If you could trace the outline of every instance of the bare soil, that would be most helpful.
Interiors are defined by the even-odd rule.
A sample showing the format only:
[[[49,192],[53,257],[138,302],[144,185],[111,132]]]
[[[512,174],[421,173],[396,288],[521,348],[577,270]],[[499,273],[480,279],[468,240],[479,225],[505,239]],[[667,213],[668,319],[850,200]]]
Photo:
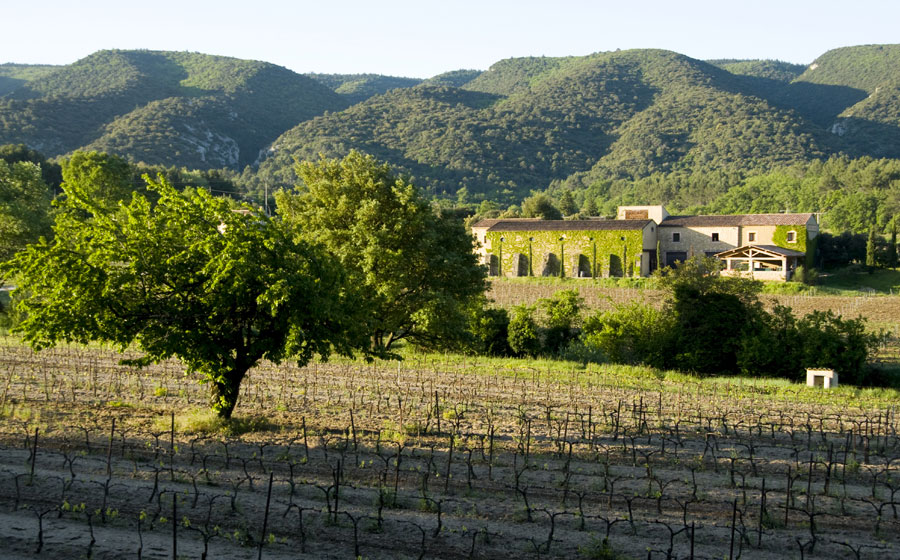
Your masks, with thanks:
[[[854,401],[794,399],[748,386],[673,385],[663,378],[641,381],[658,387],[652,390],[603,369],[560,371],[514,364],[503,366],[458,358],[421,357],[402,362],[313,364],[304,368],[266,364],[254,370],[244,384],[237,414],[266,419],[253,431],[239,435],[193,432],[185,412],[204,407],[207,394],[172,361],[137,372],[117,364],[122,356],[106,349],[70,347],[35,353],[11,339],[0,339],[0,546],[4,558],[164,558],[201,556],[207,539],[209,558],[256,558],[283,558],[605,558],[601,543],[606,537],[613,552],[627,558],[889,558],[900,551],[900,442],[895,408]]]

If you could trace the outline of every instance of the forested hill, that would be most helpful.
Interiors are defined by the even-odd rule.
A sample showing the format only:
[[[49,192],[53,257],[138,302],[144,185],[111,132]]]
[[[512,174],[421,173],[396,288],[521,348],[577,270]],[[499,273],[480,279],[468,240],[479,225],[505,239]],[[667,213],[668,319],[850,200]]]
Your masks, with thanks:
[[[6,64],[0,64],[0,97],[1,97],[15,90],[23,85],[28,81],[37,79],[58,69],[58,66],[44,65]]]
[[[411,87],[421,83],[422,79],[388,76],[373,74],[326,74],[308,73],[307,76],[325,85],[340,95],[350,104],[359,103],[375,95],[383,94],[393,89]]]
[[[98,52],[71,65],[34,73],[30,79],[22,79],[22,71],[10,78],[22,81],[0,98],[0,143],[23,143],[52,157],[83,148],[115,152],[146,163],[204,168],[239,167],[256,161],[260,151],[286,129],[314,116],[348,107],[348,101],[321,83],[273,64],[193,53],[115,50]]]
[[[66,67],[0,65],[0,143],[23,143],[53,158],[81,148],[109,151],[148,163],[204,169],[227,167],[238,170],[266,155],[259,166],[242,175],[249,188],[292,186],[294,157],[343,156],[352,148],[368,152],[398,168],[434,194],[473,203],[487,198],[509,204],[547,186],[577,191],[605,182],[635,181],[666,174],[750,174],[837,155],[900,158],[900,44],[841,48],[825,53],[807,66],[769,60],[697,60],[666,50],[635,50],[558,58],[532,57],[501,60],[486,70],[453,70],[425,80],[375,75],[298,74],[272,64],[191,53],[104,50]]]
[[[321,153],[336,157],[355,147],[397,165],[435,193],[452,196],[463,187],[460,198],[518,201],[532,190],[561,182],[576,188],[604,179],[636,178],[688,169],[757,172],[832,155],[900,157],[900,109],[898,88],[900,45],[840,49],[823,55],[809,67],[775,61],[699,61],[669,51],[635,50],[562,58],[531,57],[502,60],[485,72],[469,75],[455,87],[436,87],[426,83],[373,97],[346,110],[303,122],[273,143],[273,155],[261,165],[261,175],[280,184],[293,183],[290,165],[294,157],[309,158]],[[861,73],[853,74],[854,59],[860,59]]]
[[[452,194],[462,187],[470,194],[508,201],[519,200],[531,191],[574,175],[590,173],[636,176],[687,166],[744,168],[748,166],[760,168],[824,156],[838,149],[832,135],[787,108],[779,108],[755,94],[746,80],[716,66],[667,51],[638,50],[563,58],[526,58],[501,61],[459,88],[422,85],[377,96],[351,108],[302,123],[274,142],[274,155],[261,165],[261,174],[278,182],[291,183],[290,166],[294,156],[308,158],[320,153],[336,156],[355,146],[399,166],[437,194]]]

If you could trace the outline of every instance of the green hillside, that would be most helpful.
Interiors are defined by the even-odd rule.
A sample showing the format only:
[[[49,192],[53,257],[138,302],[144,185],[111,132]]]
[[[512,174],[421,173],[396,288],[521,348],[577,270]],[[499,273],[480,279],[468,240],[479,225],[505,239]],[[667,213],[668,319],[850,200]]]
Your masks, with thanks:
[[[294,156],[306,159],[320,153],[336,157],[350,148],[362,149],[399,167],[437,194],[452,195],[462,187],[477,200],[483,197],[516,201],[551,182],[571,178],[593,180],[593,175],[636,176],[688,166],[737,168],[769,166],[823,156],[829,151],[828,136],[792,114],[746,92],[744,80],[715,66],[666,51],[638,50],[562,58],[523,58],[499,62],[460,89],[422,86],[391,92],[345,110],[302,123],[274,143],[276,155],[262,164],[260,173],[285,185],[294,181],[289,168]]]
[[[351,105],[364,101],[373,96],[385,93],[393,89],[413,87],[423,81],[419,79],[389,76],[374,74],[321,74],[311,73],[306,75],[330,88],[343,97]]]
[[[315,81],[269,63],[190,53],[143,51],[101,51],[77,62],[28,81],[0,99],[0,143],[25,143],[52,157],[85,147],[109,150],[152,163],[189,166],[197,161],[191,150],[179,150],[170,142],[155,145],[152,138],[168,138],[181,143],[199,142],[198,149],[207,153],[210,161],[230,161],[236,167],[252,163],[262,149],[282,132],[297,123],[329,110],[340,110],[348,105],[337,94]],[[176,139],[183,131],[192,129],[203,131],[197,138]],[[143,150],[128,152],[129,146],[145,146]],[[203,110],[214,104],[217,110]]]
[[[613,200],[648,199],[669,200],[679,207],[704,207],[744,177],[829,157],[900,158],[900,44],[841,48],[823,54],[808,66],[769,60],[697,60],[664,50],[630,50],[569,57],[525,57],[498,61],[487,70],[453,70],[425,80],[369,74],[298,74],[268,63],[192,53],[104,50],[65,67],[0,64],[0,144],[25,144],[53,158],[81,148],[110,151],[150,165],[241,170],[258,162],[241,176],[251,194],[294,184],[293,160],[345,155],[352,148],[368,152],[398,168],[435,195],[466,203],[490,199],[506,204],[518,203],[534,190],[571,191],[579,203],[590,199],[606,210]]]
[[[900,45],[867,45],[835,49],[825,53],[812,62],[803,74],[798,77],[798,81],[818,84],[849,87],[871,93],[878,87],[897,82],[900,77]]]
[[[526,57],[503,60],[496,63],[487,70],[466,84],[465,89],[501,95],[510,95],[519,91],[526,91],[530,86],[533,80],[557,68],[568,59],[562,58],[534,57]]]
[[[59,67],[48,65],[37,65],[15,64],[0,64],[0,97],[1,97],[21,87],[30,81],[42,77],[58,68]]]
[[[481,70],[470,70],[463,69],[441,73],[422,82],[429,85],[440,85],[454,87],[463,87],[483,73]]]
[[[805,70],[807,66],[774,60],[739,60],[723,59],[721,60],[711,60],[707,62],[735,74],[785,83],[789,83],[801,75]]]

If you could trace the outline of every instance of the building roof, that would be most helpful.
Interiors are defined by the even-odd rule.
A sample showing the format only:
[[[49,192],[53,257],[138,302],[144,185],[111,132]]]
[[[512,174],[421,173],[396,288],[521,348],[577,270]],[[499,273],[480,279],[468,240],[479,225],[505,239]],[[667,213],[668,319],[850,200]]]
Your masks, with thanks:
[[[718,253],[716,257],[720,259],[730,257],[765,255],[783,257],[804,257],[806,253],[772,245],[747,245]]]
[[[512,219],[505,219],[501,220],[482,220],[471,227],[485,227],[486,222],[493,222],[488,227],[488,232],[537,231],[610,231],[641,230],[654,221],[652,220],[609,220],[605,219],[571,220]]]
[[[811,213],[777,213],[773,214],[755,214],[721,215],[670,216],[661,222],[659,227],[722,227],[755,226],[800,225],[805,225],[815,215]]]
[[[489,228],[501,220],[496,219],[482,219],[477,222],[471,225],[471,228]]]

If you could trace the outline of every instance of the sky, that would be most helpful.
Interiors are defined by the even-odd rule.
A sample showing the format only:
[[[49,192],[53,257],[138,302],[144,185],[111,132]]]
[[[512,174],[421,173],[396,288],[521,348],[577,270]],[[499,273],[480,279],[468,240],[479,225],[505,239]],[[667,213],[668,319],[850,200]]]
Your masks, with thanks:
[[[577,56],[618,49],[655,48],[671,50],[697,59],[774,59],[807,65],[829,49],[853,45],[900,43],[900,3],[896,0],[795,0],[740,2],[732,0],[542,0],[443,0],[325,0],[201,1],[46,0],[16,3],[6,9],[0,41],[0,62],[66,65],[102,49],[137,49],[189,51],[271,62],[301,73],[370,73],[423,78],[458,69],[485,69],[501,59],[526,56]]]

